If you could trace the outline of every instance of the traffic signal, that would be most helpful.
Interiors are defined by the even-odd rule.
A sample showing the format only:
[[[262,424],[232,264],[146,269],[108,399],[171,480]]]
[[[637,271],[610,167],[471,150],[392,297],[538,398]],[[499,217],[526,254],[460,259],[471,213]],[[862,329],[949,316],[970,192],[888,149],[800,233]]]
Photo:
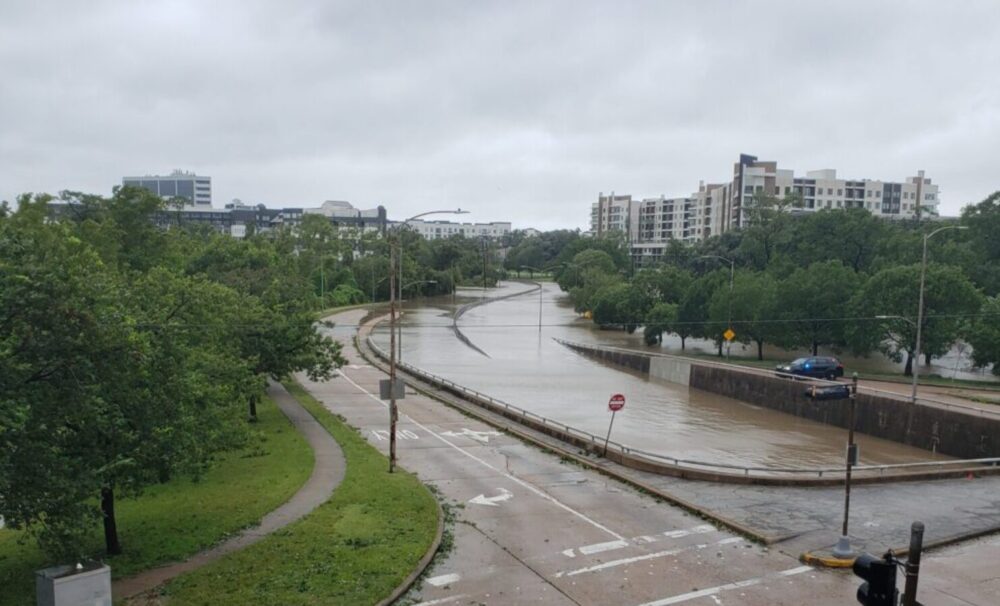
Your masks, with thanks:
[[[896,588],[897,563],[890,553],[884,558],[879,558],[867,553],[862,553],[855,561],[852,567],[854,574],[867,581],[859,587],[857,594],[858,602],[865,606],[896,606],[898,599],[898,592]]]

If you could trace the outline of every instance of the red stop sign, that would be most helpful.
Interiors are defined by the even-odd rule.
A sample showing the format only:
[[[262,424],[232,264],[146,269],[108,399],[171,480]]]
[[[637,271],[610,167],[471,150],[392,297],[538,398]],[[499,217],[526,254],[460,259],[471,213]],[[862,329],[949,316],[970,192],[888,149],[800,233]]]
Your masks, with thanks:
[[[612,411],[616,411],[620,410],[624,407],[625,403],[625,396],[622,394],[615,394],[610,397],[609,403],[609,409]]]

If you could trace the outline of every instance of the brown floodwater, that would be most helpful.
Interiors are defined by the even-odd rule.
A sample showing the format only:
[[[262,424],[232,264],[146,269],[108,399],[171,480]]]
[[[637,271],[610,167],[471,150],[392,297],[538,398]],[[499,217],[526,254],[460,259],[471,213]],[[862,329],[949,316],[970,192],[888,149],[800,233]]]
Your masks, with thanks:
[[[478,290],[461,291],[457,297],[445,297],[410,303],[403,318],[403,360],[420,368],[548,418],[601,436],[607,432],[610,415],[606,404],[613,393],[625,394],[627,405],[615,418],[612,439],[635,448],[683,459],[740,465],[797,467],[838,465],[843,459],[847,431],[713,394],[652,378],[585,357],[555,342],[553,338],[607,345],[641,347],[641,336],[595,330],[591,322],[577,316],[556,284],[545,284],[542,295],[542,327],[539,331],[539,292],[488,303],[469,310],[457,322],[462,333],[484,354],[459,340],[451,324],[454,308],[482,296]],[[861,463],[893,463],[944,458],[926,451],[860,434]],[[488,298],[527,289],[525,284],[509,283],[487,292]],[[384,329],[376,333],[376,342],[387,349],[388,336]]]

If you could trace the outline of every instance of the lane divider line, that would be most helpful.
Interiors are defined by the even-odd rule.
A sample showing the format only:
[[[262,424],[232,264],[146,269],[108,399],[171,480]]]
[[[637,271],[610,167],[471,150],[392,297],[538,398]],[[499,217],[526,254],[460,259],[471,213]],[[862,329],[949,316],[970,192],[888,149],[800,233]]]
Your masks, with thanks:
[[[626,541],[623,536],[582,513],[559,501],[547,493],[474,455],[420,423],[408,415],[402,415],[418,427],[445,444],[471,459],[528,490],[538,496],[611,536],[619,541]],[[340,369],[340,376],[360,391],[366,394],[384,407],[389,407],[386,403],[359,385]]]
[[[645,603],[639,606],[667,606],[684,602],[701,597],[712,596],[725,591],[753,586],[768,580],[775,580],[796,575],[813,570],[811,566],[801,566],[772,574],[695,591]]]
[[[555,575],[558,579],[563,576],[576,576],[581,574],[600,571],[637,562],[660,558],[679,554],[685,552],[705,549],[711,546],[717,546],[746,541],[741,537],[730,537],[710,544],[701,544],[667,550],[614,560],[595,565],[564,572],[559,572]]]

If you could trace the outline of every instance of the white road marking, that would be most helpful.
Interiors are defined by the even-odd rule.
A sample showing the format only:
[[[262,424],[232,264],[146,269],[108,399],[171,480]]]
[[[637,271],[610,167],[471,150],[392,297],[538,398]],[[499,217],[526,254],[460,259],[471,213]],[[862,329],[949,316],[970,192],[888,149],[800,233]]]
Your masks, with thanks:
[[[366,364],[361,365],[355,364],[348,364],[350,365],[346,365],[346,368],[357,370],[363,369],[372,368],[370,365]]]
[[[498,474],[505,477],[551,503],[610,535],[618,540],[625,540],[624,537],[582,513],[566,505],[534,486],[494,466],[470,453],[407,415],[404,415],[408,420],[431,435],[467,457],[477,462]],[[384,407],[389,407],[387,404],[352,380],[347,374],[341,373],[343,379]]]
[[[644,535],[633,538],[631,543],[627,541],[615,541],[584,546],[575,549],[571,548],[560,552],[567,557],[575,558],[578,552],[583,555],[588,555],[627,547],[631,544],[648,544],[662,540],[661,537],[672,538],[679,538],[691,535],[708,533],[717,530],[713,525],[701,525],[690,528],[663,532],[659,535]]]
[[[447,574],[441,575],[426,579],[426,582],[436,587],[440,587],[445,585],[449,585],[454,583],[461,579],[460,574],[454,573]]]
[[[594,572],[647,560],[660,558],[679,554],[687,551],[700,550],[713,546],[735,543],[745,541],[740,537],[730,537],[711,544],[701,544],[667,550],[626,558],[611,561],[566,572],[559,572],[555,575],[558,579],[563,576],[574,576],[585,573]]]
[[[469,596],[466,594],[458,594],[457,595],[441,598],[427,601],[419,602],[413,606],[431,606],[443,604],[456,601]]]
[[[485,444],[489,443],[489,436],[498,436],[501,434],[496,431],[479,431],[471,430],[467,428],[463,428],[461,432],[448,431],[441,434],[442,435],[453,437],[467,437]]]
[[[797,575],[812,570],[810,566],[801,566],[772,574],[691,592],[642,604],[639,606],[667,606],[683,602],[702,597],[713,596],[721,592],[753,586],[770,579],[775,579]]]
[[[705,525],[700,525],[689,529],[669,531],[663,532],[662,535],[667,538],[679,538],[695,534],[700,534],[712,532],[716,530],[714,526],[707,524]]]
[[[469,503],[489,506],[498,507],[498,503],[506,501],[513,497],[513,493],[503,488],[499,488],[500,494],[493,497],[487,497],[483,494],[481,494],[468,501]]]

